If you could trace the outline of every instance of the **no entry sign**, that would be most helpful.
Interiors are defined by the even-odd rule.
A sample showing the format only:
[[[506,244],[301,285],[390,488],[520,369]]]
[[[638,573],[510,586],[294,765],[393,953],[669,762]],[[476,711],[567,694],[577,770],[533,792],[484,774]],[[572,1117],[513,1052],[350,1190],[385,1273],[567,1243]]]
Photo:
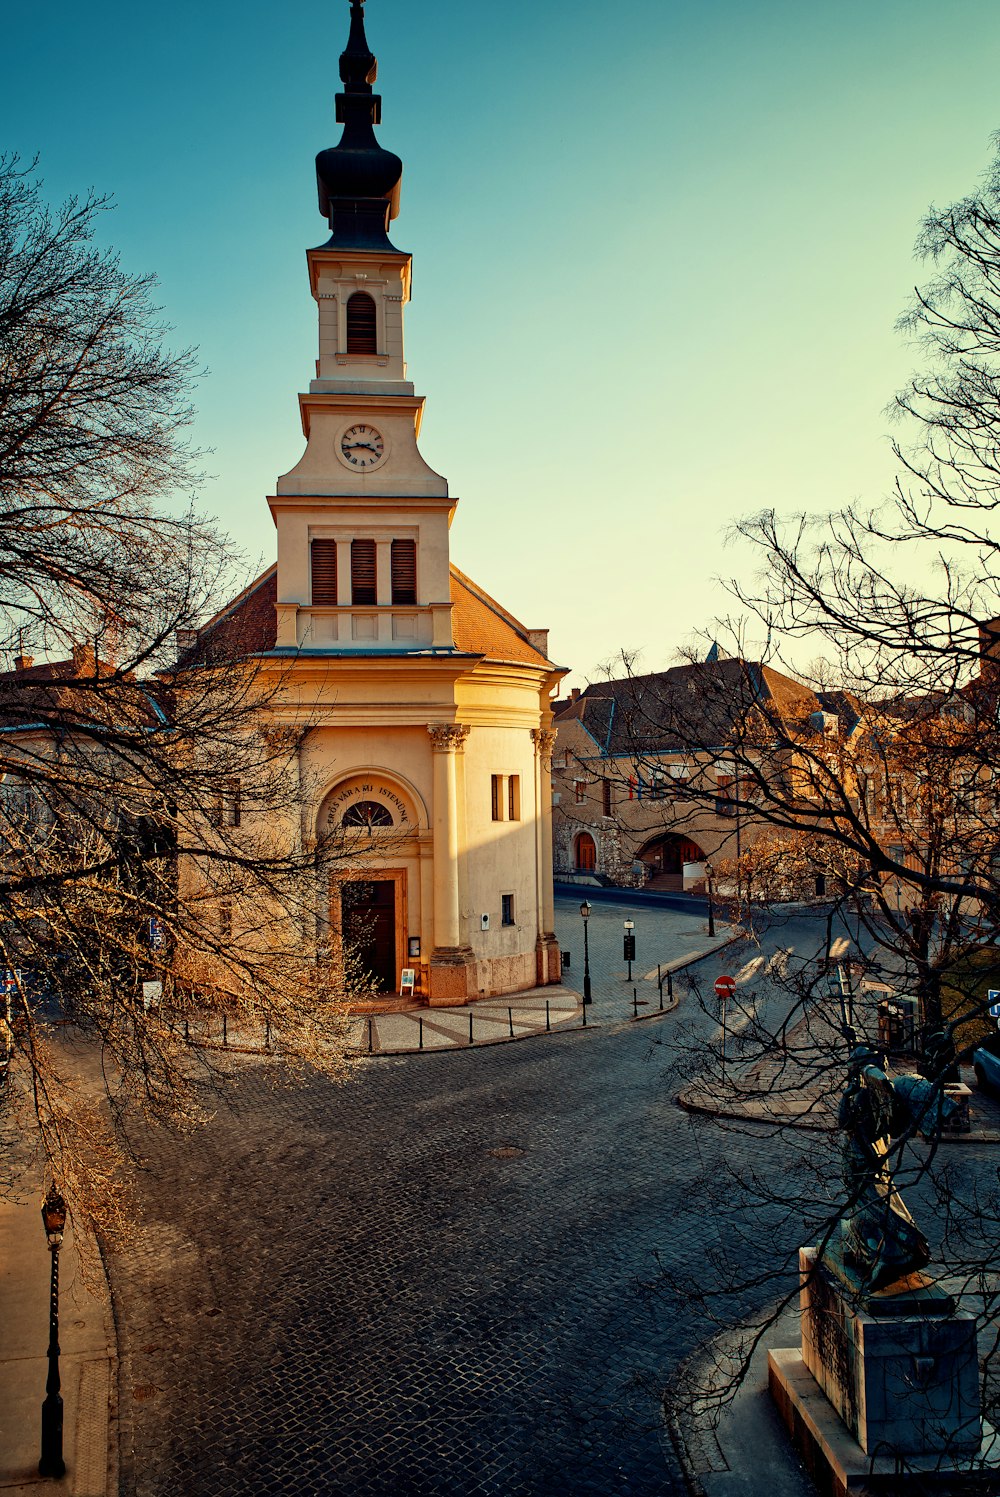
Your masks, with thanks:
[[[721,999],[727,999],[732,997],[735,991],[736,983],[734,977],[727,975],[721,975],[716,981],[714,985],[717,996]]]

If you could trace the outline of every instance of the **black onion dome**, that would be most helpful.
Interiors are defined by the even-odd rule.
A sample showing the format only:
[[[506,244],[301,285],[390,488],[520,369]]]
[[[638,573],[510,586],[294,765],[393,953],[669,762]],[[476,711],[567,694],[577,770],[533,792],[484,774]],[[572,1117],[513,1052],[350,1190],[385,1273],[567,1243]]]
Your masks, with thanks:
[[[351,0],[351,23],[347,47],[341,55],[339,72],[345,90],[336,96],[336,119],[345,126],[338,145],[319,152],[316,162],[320,212],[327,218],[333,233],[329,245],[343,247],[387,247],[386,232],[389,221],[398,215],[400,182],[403,168],[400,158],[379,146],[373,127],[381,121],[381,99],[371,88],[377,77],[377,60],[368,45],[364,25],[363,0]]]

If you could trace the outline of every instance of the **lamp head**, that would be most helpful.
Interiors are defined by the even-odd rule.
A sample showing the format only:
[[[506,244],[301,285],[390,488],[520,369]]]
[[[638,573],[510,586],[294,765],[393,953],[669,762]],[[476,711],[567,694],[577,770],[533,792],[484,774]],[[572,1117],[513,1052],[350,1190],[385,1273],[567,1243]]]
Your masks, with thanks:
[[[42,1205],[41,1212],[49,1246],[55,1248],[61,1245],[67,1214],[65,1200],[52,1183]]]
[[[585,922],[589,919],[591,912],[591,906],[589,902],[585,900],[580,904],[580,914]]]

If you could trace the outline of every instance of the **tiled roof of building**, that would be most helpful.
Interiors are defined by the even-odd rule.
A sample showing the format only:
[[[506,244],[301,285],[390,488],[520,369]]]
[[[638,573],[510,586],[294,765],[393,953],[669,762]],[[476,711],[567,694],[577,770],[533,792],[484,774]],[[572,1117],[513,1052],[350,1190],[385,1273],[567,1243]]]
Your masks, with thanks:
[[[666,671],[591,684],[557,716],[556,723],[578,718],[606,755],[625,755],[639,751],[686,751],[695,746],[720,747],[737,737],[766,740],[780,724],[785,730],[804,726],[812,713],[823,710],[819,696],[799,682],[761,663],[726,657],[679,666]]]
[[[462,572],[451,566],[451,588],[453,628],[456,647],[462,650],[485,655],[489,658],[518,661],[538,665],[547,663],[546,657],[531,642],[527,628]]]
[[[207,659],[222,660],[261,653],[275,648],[277,583],[276,567],[271,567],[199,629],[197,638],[183,655],[185,665]],[[546,657],[532,642],[527,629],[488,594],[455,567],[451,568],[452,623],[456,649],[462,652],[535,665],[548,665]]]
[[[22,660],[12,671],[0,672],[0,728],[8,731],[41,727],[55,731],[69,728],[94,730],[147,728],[166,721],[153,684],[138,681],[132,672],[118,671],[112,662],[97,659],[92,646],[75,647],[69,659],[28,663]]]

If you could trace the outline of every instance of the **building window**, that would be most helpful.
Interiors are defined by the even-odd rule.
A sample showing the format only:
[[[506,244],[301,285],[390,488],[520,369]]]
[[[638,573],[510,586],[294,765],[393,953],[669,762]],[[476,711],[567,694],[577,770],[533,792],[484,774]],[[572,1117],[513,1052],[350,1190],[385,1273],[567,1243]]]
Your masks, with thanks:
[[[218,912],[218,923],[220,940],[226,942],[232,938],[233,921],[232,902],[228,899],[224,899],[219,903]]]
[[[580,804],[584,803],[586,799],[586,789],[585,782],[577,779],[574,783],[574,793],[575,803]]]
[[[216,794],[209,818],[212,825],[218,827],[239,827],[241,823],[241,786],[238,778],[226,781],[225,788]]]
[[[391,573],[392,603],[398,605],[415,605],[417,601],[416,576],[416,543],[413,539],[392,540],[391,547]]]
[[[368,801],[360,801],[349,807],[342,818],[342,825],[350,827],[361,827],[368,828],[393,826],[393,818],[388,808],[378,802]]]
[[[514,912],[514,894],[501,894],[501,924],[504,926],[513,926],[515,923]]]
[[[513,775],[508,778],[508,818],[513,821],[520,820],[521,814],[520,785],[520,776]]]
[[[335,540],[325,539],[316,539],[311,542],[311,601],[314,606],[335,606],[337,602],[337,546]]]
[[[503,817],[503,776],[494,774],[491,778],[491,815],[493,821],[501,821]]]
[[[612,817],[612,786],[610,778],[604,777],[602,781],[602,814],[606,817]]]
[[[587,833],[581,833],[576,837],[575,848],[575,855],[576,869],[581,872],[593,872],[596,868],[596,846],[593,838]]]
[[[352,294],[348,300],[346,308],[347,336],[347,353],[377,355],[377,315],[375,302],[371,296],[361,291]]]
[[[352,604],[357,605],[374,605],[377,601],[376,578],[376,542],[372,539],[364,539],[351,541],[351,564]]]

